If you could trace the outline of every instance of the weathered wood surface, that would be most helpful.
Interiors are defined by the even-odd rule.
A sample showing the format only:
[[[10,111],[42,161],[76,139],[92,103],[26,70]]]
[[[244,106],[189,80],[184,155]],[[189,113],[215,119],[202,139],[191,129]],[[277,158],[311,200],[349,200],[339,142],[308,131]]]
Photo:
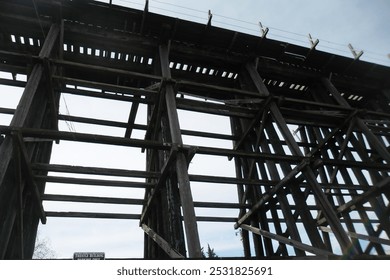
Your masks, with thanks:
[[[149,235],[145,234],[145,258],[187,257],[185,241],[189,257],[200,257],[198,222],[228,223],[243,230],[241,234],[245,258],[251,258],[253,253],[259,258],[306,258],[308,252],[328,259],[339,246],[345,256],[351,252],[358,257],[367,254],[385,255],[388,250],[390,231],[389,213],[390,137],[390,112],[389,108],[390,68],[289,44],[266,38],[213,27],[210,19],[204,25],[149,13],[147,3],[142,11],[91,1],[35,0],[39,13],[28,2],[0,0],[0,71],[8,73],[10,78],[0,78],[0,85],[23,87],[24,93],[17,108],[0,108],[0,113],[14,116],[9,126],[0,124],[0,258],[31,258],[39,219],[55,217],[140,220]],[[146,171],[57,164],[49,164],[52,144],[63,140],[91,144],[113,145],[146,152]],[[59,93],[123,102],[130,109],[127,118],[121,121],[58,113]],[[145,190],[145,198],[101,197],[43,193],[47,182],[96,186],[141,188]],[[94,213],[55,211],[44,211],[41,200],[85,203],[135,205],[143,209],[138,213]],[[231,134],[180,128],[178,110],[230,118]],[[235,175],[188,174],[188,164],[198,156],[234,161]],[[227,188],[237,187],[236,201],[192,201],[191,182]],[[192,136],[232,143],[231,148],[186,145],[183,136]],[[57,131],[58,121],[83,123],[97,128],[95,133]],[[237,216],[222,215],[198,216],[195,208],[237,209]],[[122,136],[102,135],[97,126],[122,129]],[[148,122],[136,123],[142,106],[148,106]],[[131,138],[136,130],[146,134],[143,139]],[[20,75],[27,75],[27,81],[20,79]],[[75,12],[88,9],[88,14]],[[302,56],[303,60],[296,60],[293,56]],[[335,233],[336,240],[329,237]]]

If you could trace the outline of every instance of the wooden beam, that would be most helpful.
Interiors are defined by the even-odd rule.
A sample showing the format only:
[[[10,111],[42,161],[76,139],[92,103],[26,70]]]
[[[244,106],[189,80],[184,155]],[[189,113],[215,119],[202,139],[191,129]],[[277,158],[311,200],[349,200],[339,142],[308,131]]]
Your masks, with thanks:
[[[250,209],[252,205],[240,203],[236,203],[218,202],[202,202],[194,201],[194,207],[199,208],[215,208],[219,209],[223,208],[240,209]]]
[[[16,134],[15,137],[16,137],[15,141],[18,143],[20,151],[24,173],[26,177],[27,185],[30,186],[31,192],[35,200],[35,203],[38,214],[40,217],[42,224],[46,224],[46,218],[44,208],[42,202],[41,195],[37,186],[34,180],[34,176],[31,168],[31,164],[29,159],[27,150],[22,139],[20,134]]]
[[[69,212],[51,211],[47,211],[46,214],[47,217],[52,217],[73,218],[86,218],[107,219],[120,219],[133,220],[137,220],[141,217],[140,216],[139,214],[134,214],[112,213],[107,213],[85,212]]]
[[[183,153],[178,153],[176,159],[176,170],[182,208],[188,249],[190,259],[191,258],[202,258],[199,236],[191,191],[190,182],[188,176],[188,168],[185,156]],[[175,92],[172,84],[169,83],[165,85],[165,99],[172,141],[173,144],[183,145],[176,103]],[[171,79],[171,75],[169,65],[169,52],[168,45],[160,45],[159,50],[161,65],[162,76],[167,79]]]
[[[139,105],[139,102],[133,102],[131,108],[129,115],[128,121],[125,134],[125,138],[131,138],[132,131],[134,126],[137,113]]]
[[[142,73],[138,72],[125,70],[114,68],[102,66],[70,61],[57,59],[51,59],[50,61],[55,65],[65,67],[74,67],[80,69],[82,69],[88,71],[92,70],[101,72],[105,72],[110,74],[114,74],[128,76],[136,78],[142,78],[148,80],[157,81],[161,80],[161,77],[149,74]]]
[[[145,178],[158,178],[159,174],[158,172],[151,172],[135,170],[116,169],[95,167],[73,166],[68,165],[48,164],[36,163],[32,163],[32,169],[35,170],[50,172],[70,173],[77,174],[99,175],[112,176],[124,177]]]
[[[143,199],[120,198],[112,197],[98,197],[86,196],[64,195],[49,194],[45,194],[41,196],[44,201],[55,201],[68,202],[91,203],[113,204],[134,205],[143,205],[144,201]]]
[[[47,182],[67,184],[85,185],[98,186],[114,187],[135,188],[145,188],[154,186],[154,184],[150,183],[137,182],[121,181],[108,180],[94,179],[78,178],[70,177],[48,176],[36,175],[34,178],[37,180]]]
[[[73,78],[62,76],[53,75],[53,79],[57,80],[65,84],[79,86],[87,87],[100,90],[100,92],[95,91],[91,92],[80,90],[76,91],[66,87],[59,89],[62,91],[77,94],[77,92],[83,93],[81,92],[89,93],[90,96],[95,97],[108,98],[111,96],[112,99],[122,100],[132,102],[136,100],[137,101],[145,103],[148,101],[144,100],[137,99],[129,95],[138,96],[154,97],[156,95],[155,91],[145,89],[145,90],[137,88],[132,87],[113,84],[99,82],[80,79]],[[116,93],[115,95],[111,94],[105,94],[104,91],[112,91]],[[119,93],[124,94],[118,96],[118,92]],[[87,95],[86,93],[82,95]]]
[[[374,236],[370,236],[362,234],[351,232],[346,232],[347,234],[353,238],[365,240],[376,243],[384,245],[389,245],[390,247],[390,240],[388,239],[379,238]],[[333,232],[329,227],[320,226],[319,229],[322,231],[330,233]]]
[[[145,224],[142,224],[141,226],[145,233],[161,247],[172,259],[184,259],[185,257],[178,252],[164,239],[160,236],[158,234]]]
[[[326,250],[317,248],[303,243],[292,239],[287,238],[283,236],[279,235],[260,229],[244,224],[243,223],[240,227],[244,229],[252,232],[256,234],[261,235],[267,238],[272,239],[277,241],[294,247],[304,251],[309,252],[318,256],[334,256],[334,254]]]
[[[163,144],[159,142],[155,141],[135,139],[129,139],[121,137],[116,137],[110,136],[81,133],[70,132],[62,131],[56,131],[44,129],[26,128],[22,128],[6,126],[0,126],[0,131],[5,134],[8,134],[12,131],[20,131],[23,137],[32,137],[48,139],[57,140],[64,140],[78,142],[97,143],[102,144],[123,146],[141,148],[159,149],[164,150],[169,150],[171,145],[167,144]]]
[[[19,241],[19,258],[24,260],[24,228],[23,224],[24,224],[23,218],[24,214],[23,207],[23,188],[24,188],[22,180],[21,154],[19,145],[17,135],[13,135],[13,156],[14,164],[15,182],[15,186],[17,189],[17,197],[16,201],[17,217],[16,225],[17,231],[17,238]]]

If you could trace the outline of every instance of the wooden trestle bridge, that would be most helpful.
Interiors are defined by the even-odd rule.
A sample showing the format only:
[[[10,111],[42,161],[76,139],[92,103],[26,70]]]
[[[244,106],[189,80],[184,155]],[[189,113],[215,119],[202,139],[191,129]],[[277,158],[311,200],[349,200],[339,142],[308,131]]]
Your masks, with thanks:
[[[51,217],[122,219],[137,219],[145,233],[144,258],[201,258],[198,222],[229,223],[232,229],[241,229],[244,258],[381,258],[389,254],[390,242],[390,150],[390,68],[362,61],[266,38],[214,27],[211,19],[201,24],[151,13],[146,3],[144,11],[94,1],[0,0],[0,71],[12,74],[12,78],[0,78],[1,85],[25,88],[17,108],[4,108],[0,99],[0,114],[13,115],[10,125],[0,125],[0,259],[32,258],[38,224],[49,222]],[[50,163],[52,147],[66,141],[115,145],[136,149],[146,157],[146,170],[128,170],[87,166],[74,166]],[[59,114],[60,94],[82,95],[91,98],[126,102],[131,107],[127,123]],[[145,188],[145,199],[45,194],[46,182]],[[138,213],[57,212],[45,210],[43,201],[70,201],[74,202],[141,205]],[[227,134],[184,129],[179,124],[178,110],[223,116],[230,120],[231,133]],[[220,158],[235,163],[235,173],[228,177],[188,173],[188,163],[199,155]],[[191,186],[192,182],[208,182],[211,189],[217,184],[237,189],[236,200],[228,202],[194,201]],[[59,130],[59,123],[64,121],[121,128],[124,132],[121,137],[101,133],[97,128],[94,134]],[[190,136],[231,142],[231,148],[188,145],[182,136]],[[237,209],[235,217],[196,216],[196,208]],[[141,105],[147,105],[147,123],[135,123]],[[110,176],[107,180],[80,178],[74,174]],[[131,137],[135,130],[145,133],[142,139]],[[19,80],[17,75],[27,75],[27,80]],[[63,176],[50,176],[51,172],[58,172]],[[144,182],[131,180],[144,177]]]

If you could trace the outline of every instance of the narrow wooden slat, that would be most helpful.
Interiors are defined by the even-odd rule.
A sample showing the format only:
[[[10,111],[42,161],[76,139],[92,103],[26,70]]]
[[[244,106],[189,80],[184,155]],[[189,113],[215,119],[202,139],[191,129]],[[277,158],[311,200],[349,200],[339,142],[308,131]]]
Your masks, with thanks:
[[[67,184],[87,185],[98,186],[114,187],[137,188],[141,188],[152,187],[155,185],[150,183],[134,182],[124,181],[104,180],[94,179],[78,178],[70,177],[48,176],[43,176],[37,175],[34,179],[47,182]]]
[[[354,238],[365,240],[372,242],[390,246],[390,240],[388,239],[379,238],[374,236],[370,236],[353,232],[347,232],[348,235]],[[331,229],[327,227],[322,226],[321,225],[320,230],[327,232],[332,232],[332,230]]]
[[[115,204],[132,205],[142,205],[144,201],[143,199],[118,198],[110,197],[98,197],[86,196],[64,195],[44,194],[41,198],[45,201],[55,201],[70,202],[91,203]]]
[[[139,214],[133,214],[111,213],[100,213],[78,212],[64,212],[46,211],[46,216],[49,217],[73,218],[86,218],[107,219],[122,219],[137,220],[141,217],[140,216]]]
[[[139,102],[133,102],[131,108],[129,115],[128,122],[126,128],[125,137],[127,138],[131,138],[132,131],[134,126],[137,113],[139,105]]]
[[[328,251],[311,246],[295,240],[287,238],[283,236],[277,235],[267,231],[249,226],[249,225],[242,224],[240,227],[244,229],[255,233],[263,236],[267,238],[273,239],[283,243],[294,247],[314,254],[320,256],[334,256],[334,254]]]
[[[30,186],[35,202],[36,208],[39,214],[42,224],[46,224],[46,218],[44,208],[42,202],[41,195],[37,186],[34,180],[34,176],[31,168],[31,164],[29,160],[28,153],[20,134],[15,135],[19,147],[24,171],[27,178],[26,179],[28,186]]]
[[[67,173],[81,174],[98,175],[114,176],[123,177],[146,178],[158,178],[159,174],[158,172],[151,172],[135,170],[116,169],[95,167],[76,166],[64,165],[52,164],[48,164],[34,163],[32,165],[32,169],[35,170],[56,172]]]
[[[21,154],[19,145],[17,135],[13,135],[13,153],[15,181],[15,186],[17,189],[17,199],[16,203],[17,215],[16,227],[18,231],[17,233],[19,242],[19,257],[24,260],[24,225],[23,227],[24,221],[23,200],[23,188],[24,188],[22,180],[22,173]]]

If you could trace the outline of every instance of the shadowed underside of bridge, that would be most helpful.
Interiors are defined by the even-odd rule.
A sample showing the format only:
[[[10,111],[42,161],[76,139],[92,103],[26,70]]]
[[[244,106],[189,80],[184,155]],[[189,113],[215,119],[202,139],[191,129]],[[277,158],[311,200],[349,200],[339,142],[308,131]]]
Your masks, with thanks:
[[[389,191],[390,187],[390,93],[390,68],[265,38],[213,27],[211,21],[200,24],[151,13],[146,5],[143,11],[91,1],[41,0],[29,1],[1,1],[0,6],[0,71],[11,73],[12,79],[0,78],[0,84],[24,88],[17,109],[0,107],[0,114],[13,115],[10,126],[0,125],[0,259],[32,258],[38,222],[45,224],[48,217],[61,217],[111,219],[137,219],[145,233],[144,258],[201,258],[198,222],[227,223],[234,229],[239,229],[245,258],[384,258],[390,247]],[[50,164],[51,148],[65,141],[138,148],[146,159],[146,170],[133,170],[59,164]],[[58,114],[61,93],[124,102],[130,106],[128,123]],[[46,194],[44,189],[47,182],[145,189],[144,199]],[[135,213],[106,213],[45,211],[43,201],[69,201],[73,202],[138,205],[142,211]],[[231,133],[225,134],[195,130],[181,129],[177,110],[224,116],[230,120]],[[191,185],[195,182],[232,186],[237,189],[236,200],[229,202],[193,201]],[[234,163],[235,171],[230,177],[188,173],[188,164],[198,156],[217,157]],[[120,137],[101,133],[98,129],[94,134],[60,131],[58,124],[63,120],[92,125],[122,128],[125,133]],[[183,139],[184,135],[231,142],[231,148],[189,145]],[[198,216],[196,208],[236,209],[236,216]],[[135,121],[141,105],[147,105],[147,124],[140,124]],[[110,176],[108,180],[81,178],[75,174]],[[135,130],[143,132],[143,139],[131,137]],[[19,80],[17,75],[27,75],[27,80]],[[59,173],[63,176],[52,176],[50,172]]]

